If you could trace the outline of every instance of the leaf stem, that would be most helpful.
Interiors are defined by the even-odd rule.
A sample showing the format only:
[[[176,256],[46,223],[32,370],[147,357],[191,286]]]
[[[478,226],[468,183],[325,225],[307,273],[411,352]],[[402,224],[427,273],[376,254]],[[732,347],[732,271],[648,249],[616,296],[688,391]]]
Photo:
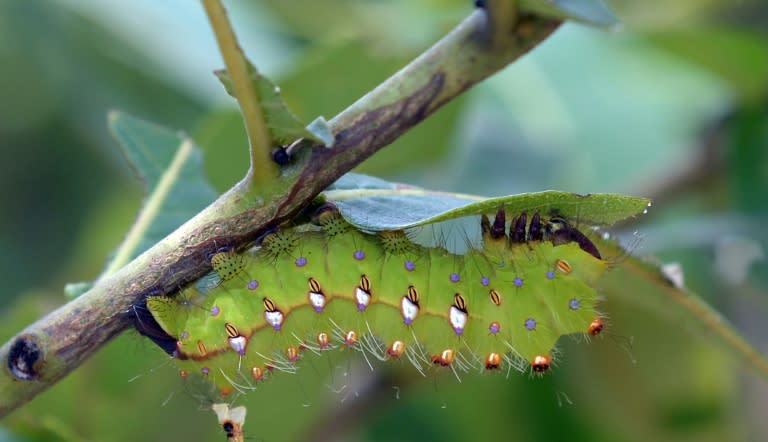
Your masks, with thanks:
[[[517,20],[517,0],[486,0],[486,8],[488,12],[491,43],[494,48],[502,47],[507,39],[510,32],[514,24]]]
[[[194,145],[191,139],[185,138],[179,146],[172,161],[163,173],[157,185],[148,196],[138,217],[117,250],[113,259],[103,273],[100,279],[113,273],[125,265],[133,255],[150,226],[157,216],[162,204],[166,201],[168,194],[172,189],[182,169],[193,150]]]
[[[277,167],[271,159],[271,141],[259,100],[248,72],[248,65],[243,52],[239,45],[224,8],[220,0],[202,0],[205,9],[227,69],[232,81],[234,92],[242,114],[250,146],[250,166],[248,177],[251,184],[261,184],[271,182],[277,175]]]

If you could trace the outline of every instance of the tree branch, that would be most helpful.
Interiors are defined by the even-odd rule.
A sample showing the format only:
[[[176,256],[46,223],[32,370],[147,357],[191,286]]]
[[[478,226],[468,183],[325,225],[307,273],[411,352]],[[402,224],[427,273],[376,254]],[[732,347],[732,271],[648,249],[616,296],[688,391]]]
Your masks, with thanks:
[[[293,163],[283,168],[279,178],[253,189],[247,177],[188,222],[120,270],[96,283],[91,290],[31,325],[0,348],[0,357],[7,362],[0,378],[0,416],[7,414],[68,374],[113,337],[131,326],[131,312],[135,305],[142,305],[146,296],[172,293],[210,270],[207,257],[223,247],[242,249],[255,240],[263,231],[291,218],[319,193],[342,175],[419,123],[451,99],[521,56],[552,33],[559,26],[560,21],[530,16],[520,16],[503,39],[494,44],[490,43],[487,16],[485,10],[477,10],[450,33],[419,57],[333,119],[330,124],[336,139],[334,147],[313,146],[300,150]]]

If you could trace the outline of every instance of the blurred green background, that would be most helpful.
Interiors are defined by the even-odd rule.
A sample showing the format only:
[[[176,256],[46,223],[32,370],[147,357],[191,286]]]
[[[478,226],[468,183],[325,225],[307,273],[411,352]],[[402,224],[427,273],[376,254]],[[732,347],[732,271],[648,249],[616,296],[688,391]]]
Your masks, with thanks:
[[[653,210],[625,228],[625,238],[642,237],[632,253],[683,264],[686,284],[725,314],[763,353],[768,353],[768,265],[763,257],[768,232],[768,6],[762,1],[682,0],[675,2],[610,0],[624,22],[622,31],[608,32],[568,24],[528,56],[461,97],[366,163],[359,171],[435,189],[496,196],[551,188],[580,192],[622,192],[655,198]],[[142,191],[106,130],[106,112],[116,108],[190,134],[205,149],[209,179],[221,192],[239,179],[247,167],[246,143],[239,115],[211,72],[223,65],[198,1],[6,0],[0,3],[0,147],[5,161],[0,161],[0,276],[6,285],[0,293],[0,338],[7,339],[36,318],[64,302],[64,283],[95,278],[131,223],[141,203]],[[460,386],[451,376],[421,380],[409,367],[380,367],[372,374],[355,360],[310,360],[298,376],[280,375],[241,401],[249,406],[246,433],[255,440],[480,440],[663,441],[768,440],[768,383],[743,368],[744,362],[709,345],[707,336],[688,334],[663,305],[648,306],[606,293],[605,309],[610,318],[609,334],[593,343],[563,341],[559,366],[546,378],[466,376]],[[436,40],[472,10],[470,1],[234,0],[225,2],[247,55],[279,84],[292,109],[308,122],[318,115],[330,118]],[[67,379],[0,422],[0,441],[44,441],[225,440],[197,390],[182,384],[165,354],[133,332],[123,335]]]

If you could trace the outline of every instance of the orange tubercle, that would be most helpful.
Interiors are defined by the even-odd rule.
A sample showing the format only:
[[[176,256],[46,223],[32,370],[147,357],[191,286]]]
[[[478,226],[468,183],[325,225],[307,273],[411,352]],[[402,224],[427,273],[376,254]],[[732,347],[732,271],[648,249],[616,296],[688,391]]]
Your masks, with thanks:
[[[358,342],[358,338],[357,333],[353,330],[349,330],[345,335],[345,343],[347,346],[351,346],[356,344]]]
[[[551,364],[551,360],[549,356],[537,355],[531,363],[531,367],[535,373],[544,373],[549,369]]]
[[[499,369],[501,364],[501,357],[500,353],[490,352],[486,358],[485,366],[487,370]]]
[[[403,355],[405,351],[405,347],[406,347],[404,342],[399,340],[395,340],[387,350],[388,355],[393,358],[398,358]]]
[[[260,381],[264,380],[264,370],[260,367],[253,367],[251,371],[252,376],[255,381]]]
[[[317,342],[320,348],[321,349],[325,349],[329,347],[330,345],[330,339],[327,333],[323,332],[320,332],[317,336]]]
[[[432,355],[432,362],[444,366],[449,366],[454,360],[455,356],[455,352],[451,349],[445,349],[438,355]]]
[[[297,347],[291,346],[286,349],[286,355],[289,361],[291,362],[295,362],[299,357],[299,351]]]
[[[598,317],[591,322],[588,328],[588,333],[592,336],[596,336],[601,333],[604,327],[602,320]]]

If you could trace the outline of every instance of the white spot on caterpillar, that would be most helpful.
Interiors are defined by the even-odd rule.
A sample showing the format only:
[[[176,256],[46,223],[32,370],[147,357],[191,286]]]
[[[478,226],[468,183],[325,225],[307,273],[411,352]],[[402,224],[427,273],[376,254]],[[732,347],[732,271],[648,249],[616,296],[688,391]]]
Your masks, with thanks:
[[[247,344],[247,339],[239,333],[236,326],[230,323],[226,323],[225,328],[227,332],[228,337],[228,341],[232,349],[236,351],[239,355],[244,356],[245,352],[245,348]]]
[[[468,315],[455,306],[451,306],[449,310],[449,319],[450,323],[454,330],[457,335],[461,335],[467,323]]]
[[[274,311],[265,311],[264,315],[266,320],[275,330],[280,331],[281,327],[284,320],[284,314],[278,310]]]
[[[245,349],[247,344],[247,340],[244,336],[240,335],[239,336],[233,337],[228,338],[229,343],[230,347],[240,355],[243,356],[245,355]]]
[[[322,312],[324,308],[326,303],[326,299],[324,294],[317,292],[313,292],[309,291],[309,301],[312,306],[317,313]]]
[[[370,303],[371,297],[370,293],[366,291],[359,287],[357,287],[355,293],[355,297],[359,311],[364,311]]]
[[[407,325],[411,325],[417,316],[419,311],[419,306],[415,303],[407,296],[403,296],[401,303],[401,312],[404,319],[404,323]]]
[[[684,288],[684,274],[683,269],[681,264],[677,262],[672,262],[661,266],[661,271],[664,277],[676,288],[680,289]]]

